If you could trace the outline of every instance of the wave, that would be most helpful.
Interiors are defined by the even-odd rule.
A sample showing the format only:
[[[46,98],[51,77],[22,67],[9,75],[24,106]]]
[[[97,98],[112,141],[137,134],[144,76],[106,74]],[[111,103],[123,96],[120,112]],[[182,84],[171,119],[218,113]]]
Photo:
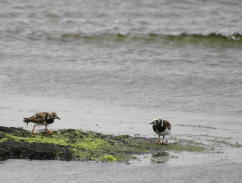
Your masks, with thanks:
[[[173,34],[164,34],[150,33],[144,34],[140,33],[140,34],[129,33],[125,34],[117,33],[66,33],[62,34],[56,33],[37,32],[33,32],[29,34],[24,36],[16,35],[15,33],[15,38],[23,39],[24,37],[33,41],[38,41],[45,40],[57,42],[86,42],[90,43],[103,42],[115,42],[128,43],[137,42],[147,44],[164,44],[179,45],[177,46],[184,45],[195,44],[208,46],[213,47],[237,47],[242,48],[242,34],[238,33],[230,34],[212,33],[206,34],[191,34],[187,33]],[[8,35],[9,38],[13,34]]]
[[[199,44],[204,44],[214,46],[212,45],[233,46],[242,46],[242,34],[238,33],[231,34],[229,35],[225,35],[220,33],[200,34],[193,34],[183,33],[175,35],[165,34],[150,33],[146,34],[135,34],[107,33],[89,34],[79,33],[81,34],[73,33],[65,33],[67,34],[63,34],[58,38],[49,37],[50,40],[54,40],[59,39],[62,41],[76,41],[80,40],[93,41],[112,41],[116,42],[135,41],[142,41],[148,43],[166,43]]]

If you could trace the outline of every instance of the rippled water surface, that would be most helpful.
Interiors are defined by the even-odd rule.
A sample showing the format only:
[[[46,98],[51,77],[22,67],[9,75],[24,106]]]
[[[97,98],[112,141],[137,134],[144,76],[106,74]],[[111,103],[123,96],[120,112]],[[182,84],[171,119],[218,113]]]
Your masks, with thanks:
[[[114,134],[126,134],[144,136],[155,136],[148,123],[155,117],[161,115],[172,122],[172,135],[176,137],[204,141],[210,140],[215,138],[232,143],[242,143],[242,58],[242,2],[238,0],[181,0],[84,0],[56,1],[44,0],[40,1],[34,0],[1,0],[0,8],[0,125],[29,128],[22,123],[22,118],[39,111],[56,111],[63,120],[54,123],[50,128],[80,128]],[[240,149],[231,149],[227,148],[220,149],[223,153],[205,155],[189,153],[183,153],[163,164],[152,164],[149,160],[128,164],[79,162],[34,161],[10,160],[0,164],[0,178],[6,182],[19,182],[18,177],[29,176],[23,182],[43,182],[47,179],[53,182],[68,182],[65,178],[69,177],[69,182],[145,182],[157,182],[161,179],[171,182],[240,182],[242,165],[237,155],[241,153]],[[38,169],[38,175],[33,175],[30,169]],[[52,174],[48,173],[45,168],[50,167]],[[16,171],[16,166],[20,167],[21,171]],[[14,170],[15,176],[10,176]]]

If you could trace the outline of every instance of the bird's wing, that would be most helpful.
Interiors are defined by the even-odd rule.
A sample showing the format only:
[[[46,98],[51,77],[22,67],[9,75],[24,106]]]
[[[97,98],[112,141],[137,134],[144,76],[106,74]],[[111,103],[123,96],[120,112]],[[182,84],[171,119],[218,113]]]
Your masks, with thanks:
[[[39,112],[41,113],[37,113],[31,117],[39,119],[44,119],[50,114],[46,112]]]
[[[38,123],[44,123],[45,119],[41,118],[29,118],[28,120],[29,122]]]

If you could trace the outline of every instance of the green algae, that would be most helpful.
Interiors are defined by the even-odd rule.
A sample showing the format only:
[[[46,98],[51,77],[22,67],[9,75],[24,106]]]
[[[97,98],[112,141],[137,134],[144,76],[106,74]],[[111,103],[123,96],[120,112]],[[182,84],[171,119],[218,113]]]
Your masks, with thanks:
[[[104,155],[103,158],[103,160],[108,161],[117,161],[117,158],[111,155]]]
[[[8,138],[1,138],[0,141],[0,143],[4,142],[8,140]]]
[[[47,134],[46,132],[42,132],[37,134],[32,134],[27,131],[19,128],[16,134],[13,128],[12,131],[1,132],[0,145],[4,141],[8,141],[23,142],[29,144],[47,144],[57,146],[62,146],[69,149],[72,153],[72,157],[68,159],[77,160],[82,160],[105,161],[127,161],[134,158],[136,154],[148,153],[152,153],[166,150],[167,151],[181,151],[198,152],[202,152],[206,150],[203,144],[192,141],[186,140],[177,139],[167,145],[161,145],[156,143],[155,139],[138,137],[132,137],[128,135],[123,135],[115,136],[92,132],[88,132],[80,130],[67,129],[55,131],[53,134]],[[60,155],[56,156],[61,159]]]
[[[21,141],[31,143],[42,143],[53,144],[57,145],[68,146],[68,144],[64,139],[60,138],[53,138],[39,135],[35,135],[31,137],[21,137],[10,134],[6,134],[6,138],[10,140]]]
[[[0,132],[0,143],[5,141],[9,139],[6,138],[6,135],[4,133]]]
[[[197,152],[203,152],[207,149],[205,147],[197,145],[182,145],[177,143],[174,143],[167,145],[167,147],[165,147],[165,149],[175,151],[182,151]]]

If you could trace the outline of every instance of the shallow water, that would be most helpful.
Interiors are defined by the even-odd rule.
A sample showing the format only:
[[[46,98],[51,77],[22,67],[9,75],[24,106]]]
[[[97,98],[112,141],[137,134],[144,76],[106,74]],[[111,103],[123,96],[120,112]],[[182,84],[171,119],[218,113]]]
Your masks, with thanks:
[[[128,165],[120,163],[105,163],[83,162],[72,162],[50,161],[35,161],[11,160],[6,162],[4,168],[1,168],[1,180],[4,182],[19,182],[17,183],[26,182],[48,182],[50,181],[55,183],[64,182],[99,182],[160,182],[161,180],[167,182],[219,182],[228,182],[239,183],[242,177],[241,172],[242,163],[230,163],[223,161],[208,164],[196,165],[188,165],[190,166],[183,165],[175,166],[168,163],[151,165],[138,165],[134,164]],[[18,173],[12,173],[13,171]]]
[[[62,119],[49,127],[53,129],[66,128],[79,128],[113,134],[126,134],[149,137],[156,137],[148,123],[154,118],[161,115],[172,122],[172,137],[192,139],[206,143],[214,139],[231,143],[242,143],[242,92],[242,23],[242,2],[238,0],[231,1],[221,0],[208,1],[204,0],[149,0],[116,1],[102,0],[48,1],[19,0],[9,1],[1,0],[0,6],[0,125],[23,127],[30,130],[32,126],[25,126],[21,119],[40,111],[56,111]],[[43,182],[47,179],[56,182],[77,182],[154,182],[162,179],[168,182],[239,182],[241,175],[240,148],[231,148],[217,144],[216,149],[222,153],[195,154],[191,153],[179,153],[163,164],[150,163],[150,158],[143,158],[130,164],[81,162],[36,161],[10,160],[0,164],[0,175],[2,182]],[[54,172],[48,174],[46,167],[50,167]],[[32,168],[38,170],[38,174],[31,173]]]

